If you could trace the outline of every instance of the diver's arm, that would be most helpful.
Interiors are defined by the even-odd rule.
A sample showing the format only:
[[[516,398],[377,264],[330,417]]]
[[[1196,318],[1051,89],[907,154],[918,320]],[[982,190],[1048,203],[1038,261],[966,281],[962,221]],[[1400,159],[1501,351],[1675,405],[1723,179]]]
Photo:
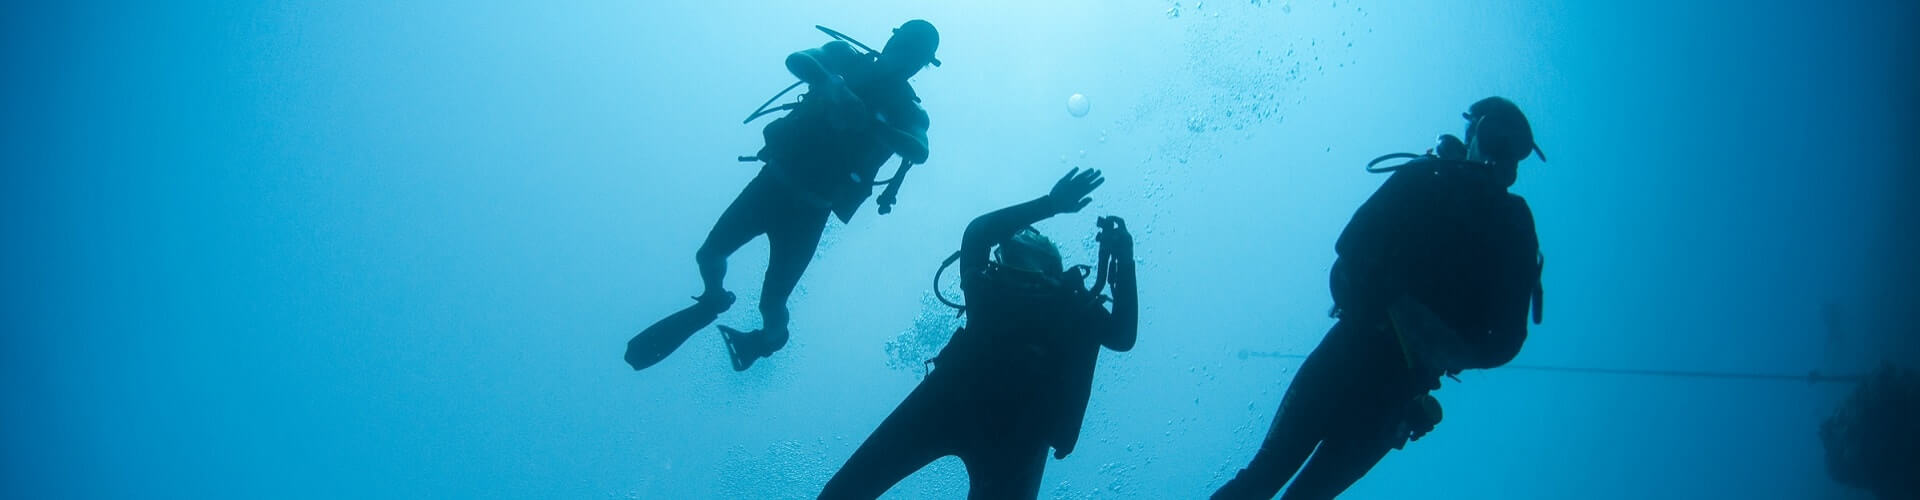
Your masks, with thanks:
[[[1077,212],[1091,203],[1090,193],[1105,182],[1099,170],[1074,168],[1056,183],[1047,195],[1019,204],[994,211],[974,219],[964,231],[961,249],[960,268],[963,274],[963,282],[987,266],[989,249],[995,244],[1005,240],[1021,229],[1058,214]]]
[[[1101,343],[1109,349],[1119,352],[1130,351],[1135,345],[1137,339],[1138,321],[1138,300],[1136,282],[1135,264],[1130,240],[1123,250],[1115,250],[1113,254],[1114,266],[1109,277],[1110,288],[1113,298],[1112,320],[1108,326],[1109,330]]]
[[[965,230],[961,247],[960,269],[964,281],[986,266],[990,249],[993,245],[1010,237],[1020,229],[1060,213],[1057,203],[1049,195],[988,213],[973,220]]]

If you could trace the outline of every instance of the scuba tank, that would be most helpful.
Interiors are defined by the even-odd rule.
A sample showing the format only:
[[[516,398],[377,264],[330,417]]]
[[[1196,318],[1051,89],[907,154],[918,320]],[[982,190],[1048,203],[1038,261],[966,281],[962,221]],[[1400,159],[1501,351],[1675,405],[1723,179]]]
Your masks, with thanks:
[[[1465,141],[1451,134],[1443,134],[1437,140],[1437,144],[1423,154],[1409,153],[1392,153],[1380,156],[1367,163],[1365,170],[1370,173],[1394,173],[1419,170],[1460,172],[1472,175],[1484,175],[1491,181],[1498,182],[1503,190],[1512,184],[1515,173],[1498,171],[1498,166],[1490,162],[1467,159],[1468,147]],[[1536,325],[1543,323],[1544,303],[1544,289],[1538,278],[1544,271],[1544,254],[1537,254],[1535,264],[1536,280],[1531,298],[1531,320]],[[1381,165],[1392,160],[1409,160],[1398,164]],[[1336,286],[1340,281],[1337,277],[1339,270],[1336,261]],[[1544,162],[1544,154],[1535,149]]]
[[[747,124],[769,114],[791,110],[799,105],[800,101],[793,102],[769,108],[772,104],[803,84],[803,81],[795,81],[766,101],[744,119],[741,124]],[[816,24],[815,28],[838,40],[847,42],[859,49],[861,55],[870,60],[877,60],[879,53],[862,43],[837,31]],[[752,161],[742,157],[744,161]]]

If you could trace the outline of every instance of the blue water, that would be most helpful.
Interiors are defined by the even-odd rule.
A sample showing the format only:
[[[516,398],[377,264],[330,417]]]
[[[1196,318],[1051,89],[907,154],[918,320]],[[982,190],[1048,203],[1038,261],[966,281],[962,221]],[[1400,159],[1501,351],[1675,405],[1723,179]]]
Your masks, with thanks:
[[[973,216],[1038,195],[1071,166],[1101,167],[1110,179],[1087,212],[1042,223],[1073,262],[1092,261],[1095,214],[1125,215],[1138,237],[1143,325],[1135,351],[1103,354],[1079,450],[1047,466],[1043,498],[1200,498],[1224,483],[1254,452],[1298,361],[1260,354],[1307,352],[1326,330],[1332,239],[1381,178],[1359,168],[1376,154],[1425,149],[1474,99],[1503,94],[1527,110],[1550,162],[1527,161],[1515,190],[1531,201],[1546,258],[1547,312],[1515,364],[1776,373],[1851,373],[1920,351],[1905,318],[1916,280],[1913,235],[1916,7],[1912,2],[1379,1],[721,2],[187,2],[10,3],[0,17],[6,89],[0,120],[3,320],[0,498],[810,498],[911,387],[953,323],[929,295],[932,272]],[[1862,498],[1826,478],[1816,427],[1846,393],[1844,385],[1495,370],[1469,373],[1437,392],[1449,410],[1436,433],[1390,456],[1342,498]],[[759,128],[737,120],[791,79],[780,63],[788,52],[824,43],[816,22],[880,44],[889,28],[914,17],[940,26],[942,66],[913,80],[931,116],[932,161],[913,172],[894,214],[833,223],[793,302],[793,343],[746,373],[733,373],[711,329],[656,367],[635,374],[620,359],[626,338],[700,291],[691,253],[755,168],[732,160],[759,148]],[[946,458],[897,486],[889,498],[957,498],[967,481],[958,461]],[[728,285],[755,304],[765,240],[735,255]],[[755,325],[754,307],[734,307],[722,323]],[[1072,93],[1087,95],[1091,111],[1076,119],[1065,106]],[[1842,312],[1838,328],[1822,322],[1825,304]]]

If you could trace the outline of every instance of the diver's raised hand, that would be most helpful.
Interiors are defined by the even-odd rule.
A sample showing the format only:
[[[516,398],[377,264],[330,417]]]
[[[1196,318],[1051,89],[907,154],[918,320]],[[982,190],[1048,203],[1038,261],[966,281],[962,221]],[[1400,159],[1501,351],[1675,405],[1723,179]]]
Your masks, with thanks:
[[[1098,169],[1088,169],[1083,171],[1076,167],[1058,181],[1047,196],[1048,199],[1058,213],[1076,213],[1091,203],[1091,198],[1087,196],[1105,182]]]

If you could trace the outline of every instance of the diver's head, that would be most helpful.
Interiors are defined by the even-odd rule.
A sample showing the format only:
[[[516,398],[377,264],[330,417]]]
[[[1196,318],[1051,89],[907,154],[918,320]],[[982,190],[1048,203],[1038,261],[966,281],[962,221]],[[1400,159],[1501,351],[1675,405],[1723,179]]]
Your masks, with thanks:
[[[1465,139],[1468,146],[1468,158],[1493,163],[1501,166],[1512,167],[1531,154],[1539,152],[1528,120],[1515,103],[1501,97],[1491,97],[1475,102],[1463,116],[1469,121]]]
[[[882,50],[878,62],[883,71],[903,79],[912,76],[929,64],[938,64],[934,55],[939,43],[939,34],[932,24],[924,20],[915,19],[907,22],[894,30],[892,35]]]
[[[1047,238],[1031,227],[1026,227],[1017,232],[996,248],[995,253],[999,266],[1009,269],[1048,276],[1053,276],[1062,273],[1064,268],[1062,258],[1056,246]]]

